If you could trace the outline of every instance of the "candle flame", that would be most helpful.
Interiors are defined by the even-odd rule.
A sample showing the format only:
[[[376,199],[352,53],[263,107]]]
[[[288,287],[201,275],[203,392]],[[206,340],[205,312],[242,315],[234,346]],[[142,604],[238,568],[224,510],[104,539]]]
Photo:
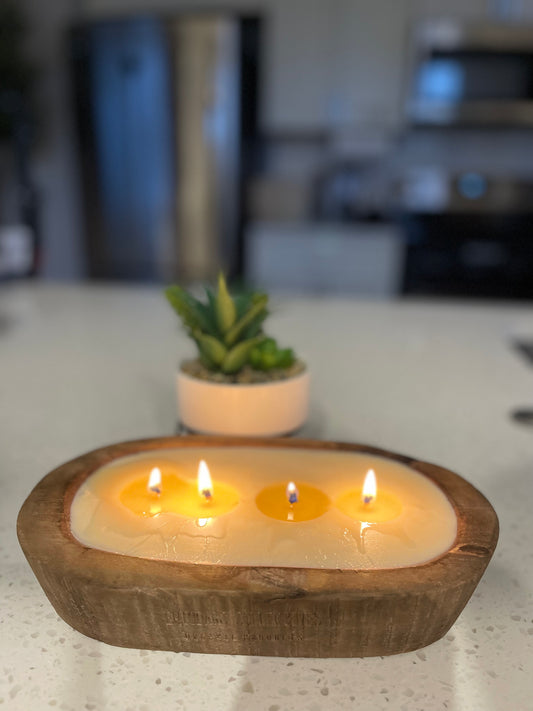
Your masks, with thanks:
[[[159,468],[156,467],[151,470],[148,481],[147,488],[150,493],[154,493],[160,496],[161,492],[161,483],[162,479],[161,476],[161,472]]]
[[[367,473],[364,482],[362,492],[362,501],[366,506],[375,500],[377,496],[377,485],[375,473],[373,469],[370,469]]]
[[[207,501],[210,501],[213,495],[213,486],[212,481],[208,467],[205,461],[201,459],[198,469],[198,494]]]
[[[286,495],[288,500],[290,504],[298,503],[299,493],[296,484],[292,481],[290,481],[287,486],[286,491]]]

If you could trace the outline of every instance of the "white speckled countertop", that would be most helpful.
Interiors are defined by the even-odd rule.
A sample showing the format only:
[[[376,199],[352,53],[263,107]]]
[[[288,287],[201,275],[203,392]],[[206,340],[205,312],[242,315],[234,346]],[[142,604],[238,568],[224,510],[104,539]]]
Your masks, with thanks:
[[[304,434],[312,437],[365,442],[433,461],[464,475],[491,500],[501,520],[500,545],[479,587],[450,633],[443,640],[417,652],[386,658],[324,660],[215,656],[117,649],[85,637],[68,627],[54,612],[28,566],[16,539],[15,520],[22,501],[39,479],[53,467],[85,451],[119,440],[173,433],[176,424],[173,372],[178,356],[190,352],[158,290],[123,287],[16,285],[0,286],[0,705],[12,711],[35,709],[148,711],[170,709],[232,711],[319,711],[323,709],[489,711],[533,709],[533,429],[512,423],[508,413],[518,405],[533,405],[533,369],[510,348],[509,339],[516,334],[533,336],[532,306],[410,302],[386,303],[320,299],[279,302],[269,328],[283,342],[290,342],[308,361],[313,373],[312,416]]]

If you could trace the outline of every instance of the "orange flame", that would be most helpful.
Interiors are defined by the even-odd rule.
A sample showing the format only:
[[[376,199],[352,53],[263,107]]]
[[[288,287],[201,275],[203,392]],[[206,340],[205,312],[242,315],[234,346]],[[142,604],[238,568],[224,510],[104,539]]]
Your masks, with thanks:
[[[156,467],[151,470],[147,486],[148,491],[155,494],[160,495],[161,493],[161,483],[162,481],[161,472],[159,468]]]
[[[212,499],[213,493],[213,486],[211,476],[207,465],[205,461],[201,460],[199,464],[198,471],[198,492],[201,497],[208,501]]]
[[[366,506],[376,500],[377,494],[377,483],[375,473],[373,469],[370,469],[367,473],[364,482],[362,492],[362,501]]]
[[[287,486],[286,491],[286,495],[289,502],[291,504],[297,503],[299,498],[299,493],[295,483],[290,481]]]

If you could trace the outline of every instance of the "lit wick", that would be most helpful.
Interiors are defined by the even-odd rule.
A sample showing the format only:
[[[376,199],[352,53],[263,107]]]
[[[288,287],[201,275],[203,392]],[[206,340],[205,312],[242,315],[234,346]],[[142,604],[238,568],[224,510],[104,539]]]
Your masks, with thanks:
[[[295,483],[291,481],[287,484],[286,495],[289,502],[292,505],[298,502],[298,497],[299,493]]]
[[[151,493],[155,493],[158,497],[161,493],[161,473],[159,468],[156,467],[152,469],[150,474],[147,486],[147,490]]]
[[[198,491],[200,496],[207,502],[211,501],[213,494],[213,485],[208,467],[205,461],[201,460],[199,464],[198,473]]]
[[[373,502],[376,498],[377,494],[377,485],[375,473],[373,469],[370,469],[367,473],[364,481],[361,498],[364,505],[368,505]]]

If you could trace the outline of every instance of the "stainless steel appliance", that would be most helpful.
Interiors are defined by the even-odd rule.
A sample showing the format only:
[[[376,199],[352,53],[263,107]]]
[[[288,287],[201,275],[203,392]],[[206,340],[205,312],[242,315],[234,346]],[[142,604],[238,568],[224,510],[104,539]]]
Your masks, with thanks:
[[[462,296],[533,299],[533,241],[531,237],[533,225],[533,181],[490,176],[474,171],[452,174],[436,168],[427,168],[409,174],[403,183],[398,207],[406,239],[406,254],[403,292],[413,294],[444,294]]]
[[[458,20],[430,20],[421,24],[414,30],[411,77],[407,103],[407,117],[412,123],[424,125],[533,125],[533,27],[514,23],[483,24],[465,23]]]
[[[75,28],[70,37],[83,184],[90,276],[103,278],[196,280],[211,278],[221,267],[233,275],[241,270],[243,219],[242,192],[248,164],[241,157],[251,155],[255,138],[259,36],[259,19],[209,12],[164,18],[155,16],[89,23]]]

